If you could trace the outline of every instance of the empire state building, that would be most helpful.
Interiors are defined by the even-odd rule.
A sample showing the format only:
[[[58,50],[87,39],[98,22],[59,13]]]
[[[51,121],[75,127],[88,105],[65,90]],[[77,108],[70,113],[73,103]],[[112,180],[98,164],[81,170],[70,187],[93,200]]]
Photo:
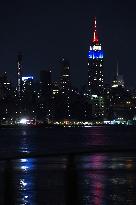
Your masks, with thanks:
[[[101,44],[100,44],[97,32],[96,23],[96,18],[95,18],[94,22],[94,26],[93,39],[92,37],[90,48],[88,54],[88,89],[91,95],[94,95],[101,96],[103,92],[103,50]]]

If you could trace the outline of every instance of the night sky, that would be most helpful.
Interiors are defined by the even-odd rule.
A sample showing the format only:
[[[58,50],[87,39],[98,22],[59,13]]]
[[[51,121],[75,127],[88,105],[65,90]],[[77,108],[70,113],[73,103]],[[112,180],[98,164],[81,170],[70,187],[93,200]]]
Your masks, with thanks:
[[[119,64],[119,72],[124,75],[125,82],[130,86],[136,86],[136,10],[135,1],[109,0],[105,1],[87,0],[80,1],[75,0],[63,1],[56,0],[52,1],[46,0],[42,1],[38,0],[20,0],[16,1],[1,1],[0,6],[0,72],[7,71],[9,78],[15,81],[16,69],[16,57],[18,52],[22,52],[23,56],[23,76],[33,74],[37,80],[40,70],[45,69],[52,68],[53,79],[57,79],[59,72],[59,59],[63,56],[70,61],[71,68],[72,84],[79,87],[87,83],[87,55],[92,35],[93,21],[95,15],[97,19],[97,28],[100,40],[103,46],[105,55],[104,64],[104,78],[106,83],[111,81],[116,71],[116,63],[118,58]]]

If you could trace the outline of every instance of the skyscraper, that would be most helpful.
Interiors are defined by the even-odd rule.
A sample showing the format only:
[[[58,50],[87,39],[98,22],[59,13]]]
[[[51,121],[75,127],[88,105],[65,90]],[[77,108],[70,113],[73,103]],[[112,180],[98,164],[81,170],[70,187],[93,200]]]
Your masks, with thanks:
[[[61,59],[60,72],[60,90],[62,98],[61,105],[61,109],[63,114],[63,118],[65,119],[69,119],[71,117],[70,106],[70,90],[71,86],[70,75],[70,65],[68,61],[64,58]]]
[[[117,64],[117,70],[116,75],[113,80],[112,83],[112,88],[113,88],[120,87],[118,86],[124,87],[124,81],[123,76],[119,74],[119,70],[118,61]]]
[[[38,96],[38,118],[40,118],[45,122],[49,121],[49,120],[51,117],[52,100],[52,87],[51,70],[41,70],[40,73],[40,84]]]
[[[28,92],[26,93],[32,92],[33,88],[33,76],[24,76],[26,77],[22,77],[22,92],[24,93]]]
[[[17,59],[17,93],[19,98],[21,98],[22,86],[22,55],[20,54],[18,54]]]
[[[97,32],[96,25],[96,19],[95,17],[94,23],[94,27],[93,36],[90,47],[88,54],[88,89],[91,95],[98,95],[98,96],[102,95],[103,89],[103,52],[101,44],[100,44]]]
[[[63,58],[61,60],[60,75],[60,88],[65,92],[67,92],[70,87],[70,65],[68,61]]]
[[[52,78],[51,73],[52,75],[51,70],[41,70],[40,73],[40,94],[41,98],[45,98],[47,102],[47,98],[50,98],[51,96],[51,91],[52,83],[51,79],[52,81],[51,76]]]
[[[21,113],[27,116],[27,115],[32,117],[34,113],[35,107],[36,107],[35,104],[35,100],[34,85],[34,81],[33,76],[24,76],[23,78],[22,76],[21,87]]]

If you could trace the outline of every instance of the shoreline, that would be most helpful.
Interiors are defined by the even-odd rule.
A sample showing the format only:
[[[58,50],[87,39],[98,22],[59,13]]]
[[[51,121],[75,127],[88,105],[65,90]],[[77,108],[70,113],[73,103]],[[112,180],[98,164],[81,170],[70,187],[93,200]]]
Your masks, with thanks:
[[[47,124],[31,125],[26,124],[24,125],[0,125],[0,128],[84,128],[99,127],[135,127],[136,125],[134,124],[112,124],[114,125],[108,124],[101,124],[85,125],[63,125]]]

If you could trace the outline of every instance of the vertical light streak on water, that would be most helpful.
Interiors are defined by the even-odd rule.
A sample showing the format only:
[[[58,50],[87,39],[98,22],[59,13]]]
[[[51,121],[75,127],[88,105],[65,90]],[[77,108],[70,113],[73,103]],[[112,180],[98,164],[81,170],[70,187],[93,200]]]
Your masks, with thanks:
[[[79,192],[81,204],[89,205],[91,204],[96,205],[100,205],[104,204],[105,188],[106,175],[102,172],[105,168],[105,164],[107,160],[107,156],[105,155],[93,154],[95,155],[85,156],[79,157],[77,163],[78,163],[79,187]]]
[[[107,201],[108,204],[117,204],[134,205],[136,201],[135,199],[136,185],[136,177],[135,173],[136,165],[136,158],[130,155],[131,156],[124,154],[116,154],[113,156],[111,156],[109,166],[111,170],[110,172],[107,172],[107,187],[106,191]]]
[[[88,156],[82,156],[77,158],[78,167],[79,183],[79,192],[80,200],[82,205],[97,205],[114,204],[118,205],[122,204],[129,205],[134,205],[136,201],[135,197],[136,187],[136,177],[135,173],[136,167],[136,157],[131,155],[118,153],[112,154],[95,154]]]
[[[36,188],[35,183],[36,179],[35,178],[36,160],[34,159],[18,159],[20,160],[16,160],[13,162],[14,170],[14,178],[15,196],[15,204],[24,205],[32,204],[35,205],[36,203]]]
[[[104,204],[105,187],[105,180],[106,176],[102,173],[100,172],[102,171],[98,172],[93,171],[89,173],[88,177],[90,177],[91,186],[90,193],[92,197],[92,202],[94,205],[103,204]],[[107,157],[103,155],[92,155],[94,156],[90,157],[90,163],[92,167],[92,169],[94,169],[103,170],[105,165],[104,165],[106,161]]]
[[[54,204],[52,205],[58,204],[65,205],[65,172],[67,161],[68,160],[64,157],[56,158],[58,157],[45,157],[47,158],[29,159],[24,159],[14,160],[13,163],[13,167],[14,177],[13,181],[14,191],[14,198],[15,204],[20,205],[28,205],[33,204],[31,205],[48,204]]]
[[[21,153],[29,153],[30,151],[30,143],[28,143],[29,141],[29,136],[27,136],[27,130],[22,130],[20,140],[19,148],[18,148]]]
[[[31,204],[35,205],[36,204],[35,185],[35,180],[36,182],[35,175],[36,163],[36,159],[29,158],[27,159],[24,158],[24,159],[13,160],[14,179],[14,183],[15,197],[14,195],[15,200],[15,204],[24,205]],[[28,130],[22,129],[20,133],[20,136],[18,148],[19,152],[26,154],[28,154],[29,153],[31,149],[30,148],[29,137],[27,131]]]

